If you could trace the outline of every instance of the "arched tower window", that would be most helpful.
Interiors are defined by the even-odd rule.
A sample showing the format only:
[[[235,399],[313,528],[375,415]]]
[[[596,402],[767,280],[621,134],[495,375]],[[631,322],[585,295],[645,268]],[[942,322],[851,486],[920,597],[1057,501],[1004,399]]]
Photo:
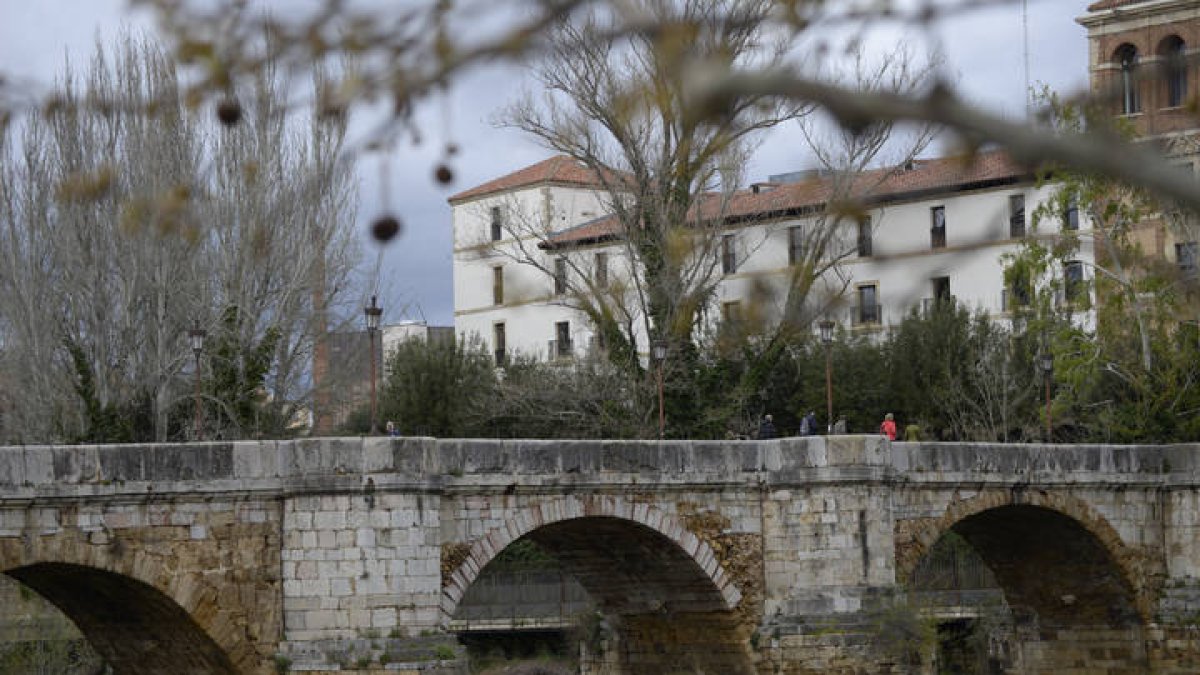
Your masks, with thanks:
[[[1115,56],[1120,68],[1120,78],[1119,83],[1121,99],[1121,114],[1131,114],[1140,112],[1140,103],[1137,88],[1137,75],[1136,70],[1138,62],[1137,50],[1133,45],[1124,44],[1116,50]]]
[[[1165,107],[1178,107],[1183,106],[1187,95],[1187,66],[1185,54],[1185,45],[1182,39],[1177,36],[1173,35],[1163,40],[1159,47],[1159,54],[1162,58],[1163,64],[1163,79],[1165,83]]]

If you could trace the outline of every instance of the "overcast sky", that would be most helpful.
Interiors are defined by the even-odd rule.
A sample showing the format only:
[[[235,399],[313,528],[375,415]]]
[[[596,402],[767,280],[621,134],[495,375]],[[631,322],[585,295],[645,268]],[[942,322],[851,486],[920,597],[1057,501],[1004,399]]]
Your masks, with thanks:
[[[404,319],[425,319],[436,326],[453,324],[449,207],[444,200],[451,194],[543,159],[550,154],[516,131],[493,129],[489,117],[522,87],[521,71],[511,69],[474,72],[459,81],[446,100],[431,102],[419,111],[427,139],[419,146],[401,145],[389,163],[391,208],[405,225],[404,235],[382,249],[364,236],[370,222],[380,211],[380,161],[369,157],[359,164],[359,231],[363,233],[364,279],[371,278],[379,259],[379,282],[387,324]],[[68,54],[75,64],[87,63],[98,37],[107,41],[125,25],[152,30],[153,26],[145,15],[131,14],[124,0],[0,0],[0,73],[27,87],[46,87],[61,70]],[[940,23],[934,30],[904,37],[919,48],[938,47],[946,56],[947,73],[956,77],[964,97],[1012,119],[1025,116],[1025,86],[1021,1]],[[1073,20],[1084,13],[1088,2],[1067,0],[1027,0],[1030,81],[1047,83],[1060,92],[1078,91],[1086,86],[1086,31]],[[756,155],[745,175],[749,181],[813,166],[793,125],[774,131]],[[456,181],[448,187],[438,186],[430,176],[448,139],[458,144],[461,150],[454,163]],[[896,33],[872,33],[873,48],[882,49],[897,39]]]

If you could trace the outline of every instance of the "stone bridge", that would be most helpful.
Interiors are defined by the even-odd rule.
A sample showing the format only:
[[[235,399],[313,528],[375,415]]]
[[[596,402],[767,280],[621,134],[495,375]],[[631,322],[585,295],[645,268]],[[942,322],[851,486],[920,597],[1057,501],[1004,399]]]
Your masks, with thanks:
[[[588,624],[584,666],[589,673],[915,673],[930,669],[927,619],[906,600],[915,570],[933,545],[951,531],[969,543],[994,574],[1013,622],[1005,645],[990,648],[1006,673],[1200,673],[1200,446],[1061,446],[892,443],[872,435],[727,442],[510,441],[377,438],[122,446],[0,447],[0,569],[60,607],[117,673],[258,673],[360,669],[460,672],[446,661],[380,659],[378,644],[436,639],[450,624],[466,591],[493,558],[516,540],[530,539],[555,556],[586,588],[605,618]]]

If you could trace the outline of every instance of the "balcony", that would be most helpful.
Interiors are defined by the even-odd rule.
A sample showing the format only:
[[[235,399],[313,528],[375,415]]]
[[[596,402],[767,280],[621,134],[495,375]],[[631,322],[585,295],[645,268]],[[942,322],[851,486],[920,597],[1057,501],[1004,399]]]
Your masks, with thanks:
[[[881,305],[876,304],[860,305],[851,308],[851,324],[856,327],[863,326],[877,325],[881,323],[881,315],[882,317]]]

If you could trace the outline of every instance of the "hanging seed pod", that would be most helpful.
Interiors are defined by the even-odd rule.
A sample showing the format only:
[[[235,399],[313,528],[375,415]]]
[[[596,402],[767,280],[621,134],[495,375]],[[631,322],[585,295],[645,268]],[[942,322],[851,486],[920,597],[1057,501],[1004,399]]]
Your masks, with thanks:
[[[219,102],[216,110],[218,118],[222,125],[229,127],[235,126],[240,120],[242,116],[242,108],[236,99],[230,98],[226,98]]]
[[[381,243],[387,243],[401,233],[401,225],[399,221],[396,217],[389,215],[385,215],[379,217],[373,221],[371,228],[372,235],[374,239]]]

